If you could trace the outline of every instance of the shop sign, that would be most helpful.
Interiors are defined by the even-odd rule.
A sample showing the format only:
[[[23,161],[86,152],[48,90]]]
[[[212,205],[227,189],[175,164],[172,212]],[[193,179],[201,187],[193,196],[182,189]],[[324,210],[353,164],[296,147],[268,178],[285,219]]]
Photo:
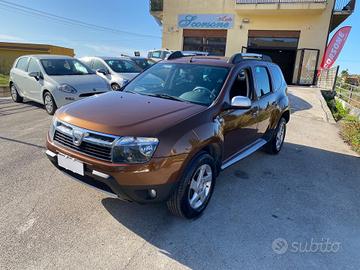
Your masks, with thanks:
[[[195,29],[228,29],[233,28],[234,22],[234,15],[230,14],[180,14],[178,17],[178,28]]]

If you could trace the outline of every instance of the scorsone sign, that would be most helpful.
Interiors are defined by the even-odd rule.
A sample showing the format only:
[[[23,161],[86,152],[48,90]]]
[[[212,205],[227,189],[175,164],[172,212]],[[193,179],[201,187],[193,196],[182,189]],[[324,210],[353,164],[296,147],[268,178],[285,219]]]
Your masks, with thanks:
[[[178,17],[178,28],[197,29],[228,29],[233,28],[234,22],[234,15],[230,14],[180,14]]]

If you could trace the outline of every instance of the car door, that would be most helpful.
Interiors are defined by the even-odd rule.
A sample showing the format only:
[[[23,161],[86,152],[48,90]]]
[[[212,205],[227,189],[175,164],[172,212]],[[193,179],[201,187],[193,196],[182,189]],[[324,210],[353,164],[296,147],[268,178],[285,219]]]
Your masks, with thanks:
[[[27,89],[29,96],[30,99],[40,102],[42,102],[42,88],[44,84],[43,76],[37,77],[31,77],[29,74],[33,72],[38,72],[36,73],[42,74],[42,71],[38,62],[35,58],[30,58],[27,70],[27,74],[26,81]]]
[[[27,71],[26,73],[29,58],[27,57],[23,57],[19,58],[11,74],[12,79],[17,89],[21,94],[23,96],[28,98],[28,94],[26,82]]]
[[[220,118],[224,121],[224,161],[233,155],[243,150],[252,143],[256,141],[259,136],[257,129],[257,118],[258,108],[257,104],[253,102],[251,108],[247,109],[238,109],[230,108],[225,110],[220,114]],[[246,96],[252,100],[254,97],[254,91],[252,75],[250,67],[244,67],[239,70],[230,90],[228,101],[229,105],[233,96]]]
[[[270,124],[271,115],[276,106],[276,102],[275,95],[272,89],[272,86],[270,74],[268,67],[265,63],[260,65],[256,65],[252,68],[255,85],[255,89],[256,99],[254,102],[259,109],[257,119],[258,117],[258,132],[261,137],[266,133]]]

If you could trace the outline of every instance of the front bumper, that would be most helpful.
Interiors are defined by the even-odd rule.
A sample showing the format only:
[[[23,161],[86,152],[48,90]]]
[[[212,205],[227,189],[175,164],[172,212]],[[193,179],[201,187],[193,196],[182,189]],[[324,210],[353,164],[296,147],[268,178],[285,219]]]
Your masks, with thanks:
[[[50,161],[61,171],[74,179],[104,192],[110,195],[114,195],[123,200],[144,203],[166,201],[169,197],[176,186],[181,174],[182,165],[186,157],[179,156],[164,158],[154,158],[147,164],[136,164],[132,165],[124,164],[114,164],[97,160],[71,151],[60,146],[54,144],[48,140],[47,143],[47,155]],[[57,156],[58,152],[72,157],[84,163],[84,176],[72,172],[58,166]],[[155,190],[156,196],[153,196]]]

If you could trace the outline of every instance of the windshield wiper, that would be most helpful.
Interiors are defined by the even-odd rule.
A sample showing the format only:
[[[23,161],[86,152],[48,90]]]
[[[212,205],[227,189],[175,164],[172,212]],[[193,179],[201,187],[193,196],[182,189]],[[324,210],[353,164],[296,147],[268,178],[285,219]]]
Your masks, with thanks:
[[[163,93],[159,93],[157,94],[144,94],[146,95],[156,97],[167,99],[179,101],[184,102],[186,101],[182,99],[177,97],[173,96]]]

